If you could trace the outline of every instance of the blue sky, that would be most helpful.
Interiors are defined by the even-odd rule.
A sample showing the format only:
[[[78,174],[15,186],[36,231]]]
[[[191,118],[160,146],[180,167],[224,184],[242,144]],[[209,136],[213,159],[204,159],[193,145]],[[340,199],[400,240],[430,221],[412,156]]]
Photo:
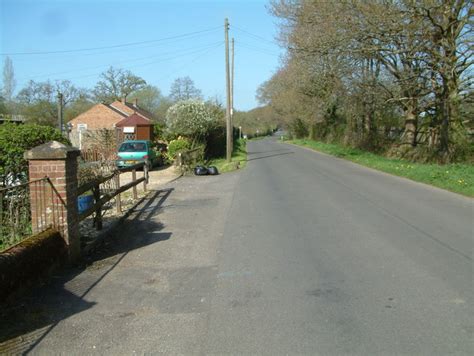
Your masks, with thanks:
[[[0,52],[11,54],[17,82],[16,92],[31,79],[37,81],[63,79],[68,79],[80,87],[92,88],[97,81],[100,73],[110,65],[130,70],[161,90],[166,96],[173,81],[176,77],[190,76],[206,97],[217,97],[225,103],[224,35],[223,30],[224,17],[228,17],[231,25],[230,37],[235,37],[235,109],[248,110],[258,105],[255,96],[256,90],[260,84],[269,78],[278,66],[282,51],[274,41],[277,31],[276,20],[266,10],[267,1],[257,0],[159,0],[137,1],[97,0],[93,1],[67,0],[0,0]],[[10,53],[37,52],[71,50],[112,46],[146,41],[150,42],[129,46],[64,53],[17,55]],[[0,59],[2,66],[5,56],[1,55]]]

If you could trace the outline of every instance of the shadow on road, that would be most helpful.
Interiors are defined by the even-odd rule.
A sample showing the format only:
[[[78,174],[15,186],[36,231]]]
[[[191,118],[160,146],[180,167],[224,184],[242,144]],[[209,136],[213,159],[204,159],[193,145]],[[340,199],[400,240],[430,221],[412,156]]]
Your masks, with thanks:
[[[127,255],[131,251],[171,238],[171,232],[159,232],[165,228],[163,224],[154,221],[153,217],[159,213],[160,208],[174,189],[167,189],[159,191],[152,192],[130,217],[122,223],[104,239],[103,243],[99,247],[83,258],[79,264],[62,271],[52,277],[48,283],[37,287],[17,299],[6,304],[0,305],[0,354],[11,354],[28,353],[37,345],[57,326],[59,322],[75,314],[92,308],[97,303],[84,300],[88,293],[116,267]]]
[[[281,152],[289,152],[289,150],[287,149],[275,149],[277,150],[260,151],[249,151],[248,150],[247,155],[264,154],[274,153]]]
[[[287,151],[283,153],[279,153],[263,156],[261,156],[253,158],[247,159],[247,162],[261,159],[270,158],[280,156],[292,154],[294,154],[294,152],[292,151]]]

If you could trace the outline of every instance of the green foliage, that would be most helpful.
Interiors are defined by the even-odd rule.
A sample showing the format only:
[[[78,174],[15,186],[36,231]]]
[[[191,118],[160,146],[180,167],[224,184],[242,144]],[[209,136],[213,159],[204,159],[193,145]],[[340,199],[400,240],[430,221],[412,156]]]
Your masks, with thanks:
[[[297,118],[293,120],[289,126],[290,131],[293,136],[297,138],[304,138],[308,136],[309,132],[307,125],[304,121],[299,118]]]
[[[34,147],[53,140],[68,144],[68,140],[62,136],[59,131],[51,127],[32,124],[19,125],[8,123],[0,124],[0,177],[5,180],[5,175],[10,174],[23,179],[27,177],[27,162],[23,157],[24,152]]]
[[[231,162],[227,162],[226,158],[213,159],[207,162],[206,165],[211,166],[216,166],[220,173],[224,173],[244,168],[246,165],[247,161],[246,140],[240,139],[234,141],[234,145]]]
[[[177,139],[170,141],[168,145],[168,150],[167,155],[170,160],[173,160],[179,152],[182,152],[190,149],[191,145],[189,141],[186,139],[181,137]]]
[[[178,102],[168,109],[166,120],[167,125],[167,129],[170,135],[175,137],[182,136],[189,138],[192,142],[191,147],[203,142],[209,131],[218,123],[219,119],[209,105],[199,101],[191,100]]]
[[[161,92],[157,87],[151,85],[147,85],[142,88],[132,93],[127,100],[133,101],[137,98],[139,106],[154,114],[160,106],[163,99],[163,96]]]
[[[4,115],[8,113],[7,106],[6,106],[4,97],[0,95],[0,114],[3,114]]]
[[[221,157],[225,155],[226,151],[226,126],[222,123],[210,129],[206,137],[205,147],[205,155],[207,159],[212,158]]]
[[[45,125],[53,127],[57,124],[57,104],[43,100],[34,103],[23,106],[22,113],[28,118],[28,122],[34,124],[41,125]]]
[[[294,140],[288,142],[303,146],[349,160],[362,165],[392,174],[428,184],[468,196],[474,197],[474,166],[469,164],[450,164],[444,165],[415,163],[408,161],[397,159],[391,159],[360,150],[336,144],[329,144],[311,140]]]
[[[268,132],[270,133],[278,127],[281,121],[273,109],[269,106],[263,106],[245,112],[241,111],[234,111],[233,124],[235,128],[241,127],[242,133],[250,137],[259,136]]]
[[[153,129],[153,134],[155,141],[160,140],[162,140],[165,135],[166,125],[163,123],[159,122],[159,123],[154,124]]]

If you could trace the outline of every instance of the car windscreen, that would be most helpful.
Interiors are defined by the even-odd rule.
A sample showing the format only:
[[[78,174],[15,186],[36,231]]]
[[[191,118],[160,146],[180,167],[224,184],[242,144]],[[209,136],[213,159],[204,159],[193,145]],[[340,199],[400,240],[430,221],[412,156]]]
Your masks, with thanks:
[[[131,143],[133,142],[128,142],[122,144],[119,149],[119,152],[142,152],[147,151],[146,143],[141,142]]]

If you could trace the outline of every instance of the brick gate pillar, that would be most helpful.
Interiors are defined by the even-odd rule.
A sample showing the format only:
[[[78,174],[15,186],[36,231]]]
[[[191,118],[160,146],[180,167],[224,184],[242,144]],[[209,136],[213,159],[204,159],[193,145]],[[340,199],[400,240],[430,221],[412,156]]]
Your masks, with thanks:
[[[59,224],[59,228],[68,248],[70,262],[76,260],[80,255],[80,238],[78,228],[77,191],[77,176],[78,164],[77,159],[81,152],[76,148],[68,146],[56,141],[51,141],[25,152],[25,158],[29,163],[29,180],[35,180],[47,177],[51,180],[53,186],[61,198],[57,197],[56,203],[48,201],[46,206],[44,200],[36,198],[52,193],[49,184],[37,185],[34,189],[38,190],[49,189],[49,192],[40,192],[30,193],[32,223],[33,229],[37,229],[41,228],[41,224],[34,220],[54,209],[53,204],[64,204],[61,208],[63,211]]]

